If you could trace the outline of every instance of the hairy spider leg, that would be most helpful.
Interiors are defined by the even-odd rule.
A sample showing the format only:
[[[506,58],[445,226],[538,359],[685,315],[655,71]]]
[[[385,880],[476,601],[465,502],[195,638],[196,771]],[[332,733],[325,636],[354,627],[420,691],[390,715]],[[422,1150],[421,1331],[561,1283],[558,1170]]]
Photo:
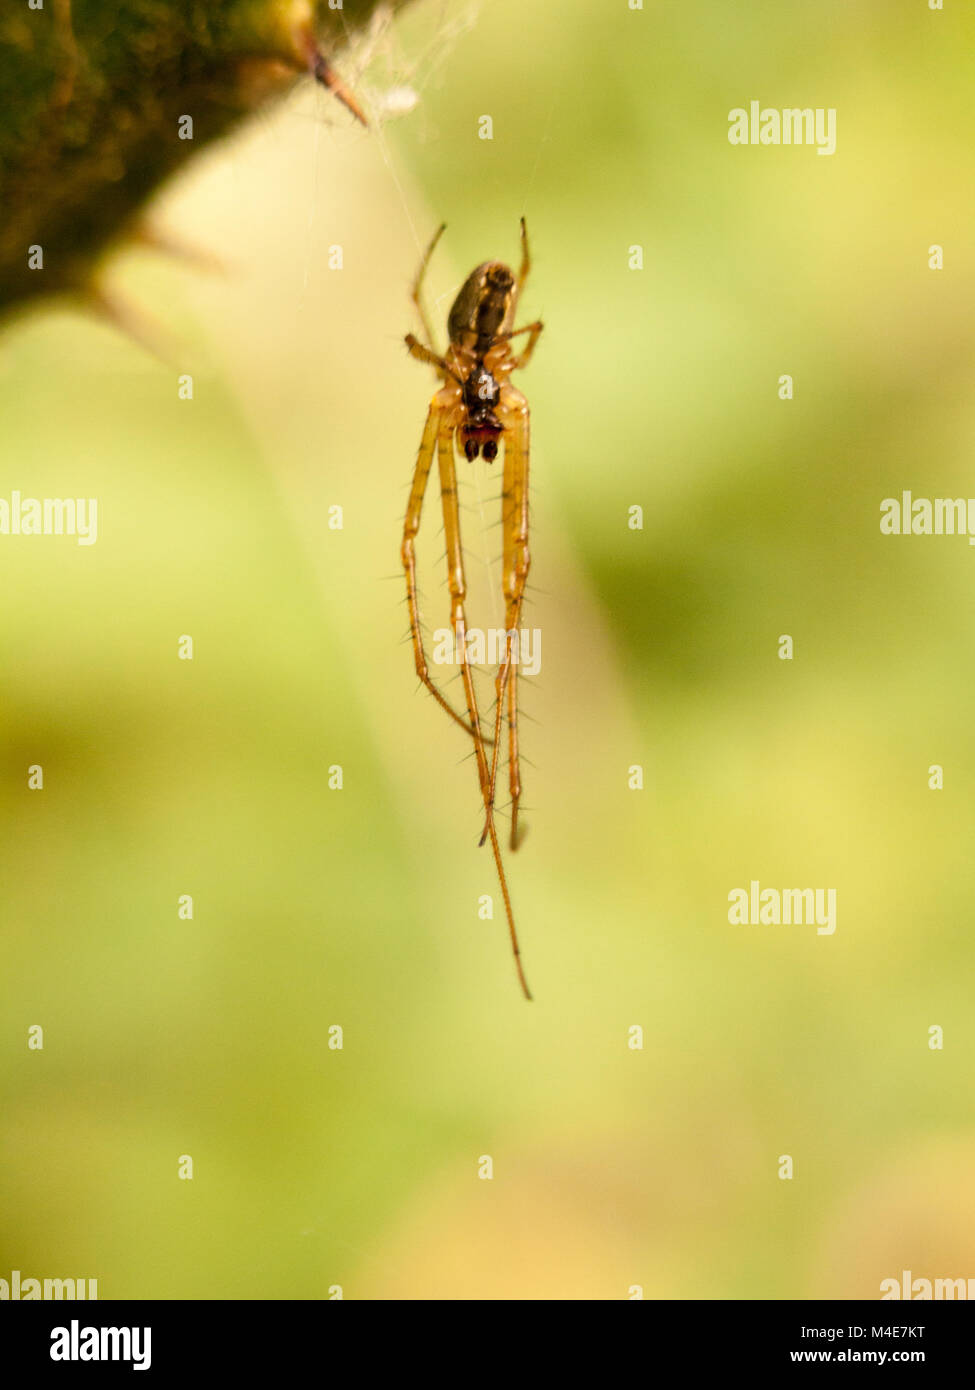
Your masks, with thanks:
[[[452,706],[433,681],[429,673],[420,622],[416,574],[415,540],[419,530],[424,498],[442,421],[445,415],[455,409],[461,397],[459,386],[446,386],[432,400],[420,445],[406,515],[401,550],[401,557],[406,577],[410,628],[417,676],[443,709],[469,734],[474,735],[474,729]]]
[[[513,358],[510,363],[509,370],[520,370],[528,365],[544,326],[543,321],[536,321],[502,336],[509,340],[526,332],[530,335],[527,343],[521,354]]]
[[[461,714],[457,712],[431,678],[428,667],[420,622],[419,603],[416,574],[415,540],[419,529],[424,498],[438,435],[440,414],[444,410],[453,410],[462,398],[460,386],[449,385],[438,392],[430,407],[418,454],[404,525],[401,553],[407,584],[407,599],[416,670],[419,679],[449,716],[467,733],[473,737],[474,730]],[[414,341],[416,349],[424,353],[423,345]],[[493,741],[482,736],[482,741],[488,746]]]
[[[442,357],[419,341],[413,334],[407,334],[404,339],[411,355],[421,361],[433,366],[449,378],[455,381],[459,380],[456,371],[446,359]]]
[[[522,257],[517,280],[517,293],[519,298],[526,282],[531,266],[531,261],[527,233],[526,220],[523,215],[520,220]]]
[[[481,734],[475,689],[467,652],[464,602],[466,590],[458,506],[454,454],[454,433],[463,416],[463,404],[458,401],[458,408],[441,411],[438,446],[442,504],[447,553],[448,585],[451,597],[451,616],[456,646],[459,653],[470,724],[473,731],[479,779],[487,817],[486,832],[490,837],[494,859],[503,898],[513,954],[520,983],[527,1000],[532,998],[523,969],[511,902],[489,795],[490,779],[484,741]]]
[[[426,344],[434,351],[434,336],[421,297],[421,287],[434,250],[446,228],[446,223],[442,223],[432,239],[424,255],[413,284],[411,295],[412,300],[417,310],[426,338]]]
[[[505,653],[497,673],[494,747],[486,807],[490,819],[493,812],[502,725],[507,695],[509,758],[509,787],[511,798],[511,819],[510,846],[513,851],[518,847],[518,815],[521,793],[517,708],[517,667],[513,659],[513,646],[519,626],[524,593],[530,566],[528,473],[529,469],[530,417],[526,398],[508,383],[502,389],[498,414],[504,425],[504,468],[502,498],[503,553],[503,586],[506,616]],[[489,819],[480,838],[482,845],[489,832]]]
[[[507,405],[505,413],[498,412],[505,426],[505,454],[502,520],[504,535],[503,583],[506,605],[506,630],[505,655],[496,678],[496,706],[494,747],[485,826],[480,843],[487,837],[494,804],[502,722],[506,694],[509,738],[509,788],[511,799],[511,826],[509,842],[512,852],[518,849],[518,815],[521,793],[517,690],[518,672],[512,660],[513,634],[519,627],[522,602],[529,567],[528,532],[529,414],[526,399],[509,384],[502,390],[502,403]],[[508,373],[524,368],[529,362],[545,325],[539,320],[498,335],[499,341],[509,341],[525,332],[530,335],[523,351],[505,364]],[[516,300],[520,298],[532,267],[525,216],[520,219],[522,256],[517,279]]]

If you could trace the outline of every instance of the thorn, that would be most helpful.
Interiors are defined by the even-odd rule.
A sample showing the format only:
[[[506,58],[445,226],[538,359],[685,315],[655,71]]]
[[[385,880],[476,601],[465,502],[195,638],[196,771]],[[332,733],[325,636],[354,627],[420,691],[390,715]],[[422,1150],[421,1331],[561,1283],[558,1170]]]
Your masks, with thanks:
[[[85,298],[88,305],[95,313],[166,366],[171,368],[179,364],[175,341],[160,326],[109,293],[100,284],[93,284],[88,288]]]
[[[141,222],[133,230],[133,239],[137,244],[169,256],[178,261],[223,276],[227,275],[228,269],[225,263],[207,249],[189,245],[149,222]]]
[[[297,37],[310,72],[316,80],[333,93],[336,97],[360,122],[364,127],[368,128],[368,121],[351,91],[334,70],[325,56],[320,50],[310,29],[304,29]]]

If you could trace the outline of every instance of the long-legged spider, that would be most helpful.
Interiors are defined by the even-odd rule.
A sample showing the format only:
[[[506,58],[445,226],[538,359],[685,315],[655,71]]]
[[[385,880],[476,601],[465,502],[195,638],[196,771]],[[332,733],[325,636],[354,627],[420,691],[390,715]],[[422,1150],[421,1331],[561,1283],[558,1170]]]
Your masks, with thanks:
[[[454,301],[446,323],[449,342],[445,357],[434,351],[433,336],[419,293],[433,251],[446,226],[440,226],[423,257],[411,293],[424,330],[426,343],[408,333],[405,340],[412,356],[433,366],[443,383],[431,402],[419,450],[405,520],[401,554],[406,576],[411,634],[418,677],[450,717],[472,737],[486,819],[480,843],[490,839],[502,893],[516,967],[525,998],[532,999],[521,962],[515,922],[494,817],[494,804],[503,719],[507,703],[509,788],[511,799],[510,849],[519,847],[518,818],[521,795],[517,667],[514,649],[529,566],[529,409],[526,397],[510,383],[510,374],[528,363],[544,325],[538,321],[513,329],[515,308],[531,267],[524,217],[521,226],[522,259],[517,277],[500,261],[485,262],[471,272]],[[455,473],[455,444],[470,463],[481,453],[490,464],[504,445],[502,500],[503,555],[502,574],[506,632],[504,652],[495,680],[496,704],[493,742],[483,734],[467,647],[465,607],[466,586]],[[453,633],[465,692],[466,716],[456,711],[431,679],[421,633],[416,580],[415,541],[435,449],[438,459]],[[529,334],[522,353],[512,353],[511,339]]]

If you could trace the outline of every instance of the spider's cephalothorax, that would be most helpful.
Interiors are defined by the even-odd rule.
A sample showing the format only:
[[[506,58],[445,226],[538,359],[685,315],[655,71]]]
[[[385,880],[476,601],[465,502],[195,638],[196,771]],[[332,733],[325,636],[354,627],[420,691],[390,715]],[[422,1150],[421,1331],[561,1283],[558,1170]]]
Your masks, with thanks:
[[[518,670],[514,647],[529,568],[529,415],[527,399],[511,384],[511,374],[527,365],[543,327],[539,320],[513,329],[515,307],[529,271],[527,232],[522,218],[522,261],[517,277],[501,261],[484,262],[467,277],[448,314],[448,348],[443,357],[437,353],[419,294],[423,275],[443,226],[430,244],[413,287],[413,299],[426,332],[426,343],[409,334],[406,343],[412,356],[435,367],[442,384],[431,403],[417,459],[404,527],[401,555],[406,576],[410,625],[417,675],[445,711],[472,737],[485,815],[481,844],[490,839],[501,887],[512,946],[523,991],[531,998],[521,965],[514,920],[495,822],[495,792],[504,719],[506,715],[512,849],[518,848],[521,791],[518,722]],[[504,446],[502,493],[502,579],[507,639],[496,677],[493,741],[484,735],[467,647],[466,585],[458,503],[455,447],[470,461],[481,453],[491,463]],[[428,478],[435,459],[439,470],[453,630],[467,709],[466,718],[458,713],[430,676],[422,637],[417,586],[415,545]],[[527,333],[527,343],[519,354],[512,350],[512,339]]]
[[[482,449],[486,461],[493,462],[497,456],[499,440],[503,432],[503,427],[494,410],[500,398],[500,385],[480,361],[466,378],[463,388],[463,399],[465,418],[457,432],[467,461],[474,461]]]

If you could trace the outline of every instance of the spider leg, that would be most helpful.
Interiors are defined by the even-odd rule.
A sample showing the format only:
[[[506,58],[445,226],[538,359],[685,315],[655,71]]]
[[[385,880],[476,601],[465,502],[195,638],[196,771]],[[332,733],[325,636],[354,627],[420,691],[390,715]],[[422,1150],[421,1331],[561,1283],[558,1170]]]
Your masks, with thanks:
[[[513,912],[494,819],[490,788],[491,779],[482,735],[472,674],[467,655],[465,609],[466,587],[460,531],[453,438],[457,420],[455,411],[445,410],[440,415],[438,442],[440,480],[448,567],[448,585],[451,597],[451,614],[456,646],[461,658],[461,667],[470,723],[473,732],[479,779],[486,812],[485,838],[489,836],[504,903],[512,949],[519,978],[525,998],[532,998],[523,970]]]
[[[510,370],[519,370],[525,367],[530,360],[544,326],[541,321],[536,321],[523,327],[500,336],[508,340],[523,333],[529,333],[529,339],[522,353],[512,359],[510,363]]]
[[[518,810],[521,794],[519,745],[518,738],[518,668],[515,664],[511,668],[508,691],[509,766],[509,788],[512,804],[512,816],[509,842],[512,852],[517,851],[521,842],[518,820]]]
[[[513,649],[517,636],[524,593],[530,566],[528,492],[530,418],[526,398],[512,386],[505,385],[498,413],[505,427],[505,441],[502,518],[503,532],[503,583],[506,611],[505,653],[496,677],[496,703],[494,749],[486,804],[489,817],[493,809],[506,694],[509,732],[509,788],[512,797],[510,845],[513,851],[518,847],[518,815],[521,792],[517,713],[517,677]],[[486,822],[482,843],[490,828]]]
[[[441,357],[418,340],[412,333],[405,335],[405,341],[411,355],[419,360],[431,365],[451,379],[457,381],[459,379],[455,370],[447,360]]]
[[[434,235],[423,257],[412,287],[411,298],[417,310],[426,338],[426,342],[433,348],[434,338],[426,312],[420,296],[421,287],[426,271],[434,250],[446,227],[444,222]]]
[[[520,218],[522,257],[517,282],[517,289],[519,298],[525,284],[531,267],[531,262],[525,217]]]
[[[442,419],[455,404],[458,393],[457,388],[446,388],[436,395],[430,407],[418,454],[406,515],[401,550],[401,557],[406,577],[410,626],[417,676],[451,718],[468,733],[477,737],[475,731],[451,705],[430,677],[420,625],[416,575],[415,540],[419,529],[423,502]]]

